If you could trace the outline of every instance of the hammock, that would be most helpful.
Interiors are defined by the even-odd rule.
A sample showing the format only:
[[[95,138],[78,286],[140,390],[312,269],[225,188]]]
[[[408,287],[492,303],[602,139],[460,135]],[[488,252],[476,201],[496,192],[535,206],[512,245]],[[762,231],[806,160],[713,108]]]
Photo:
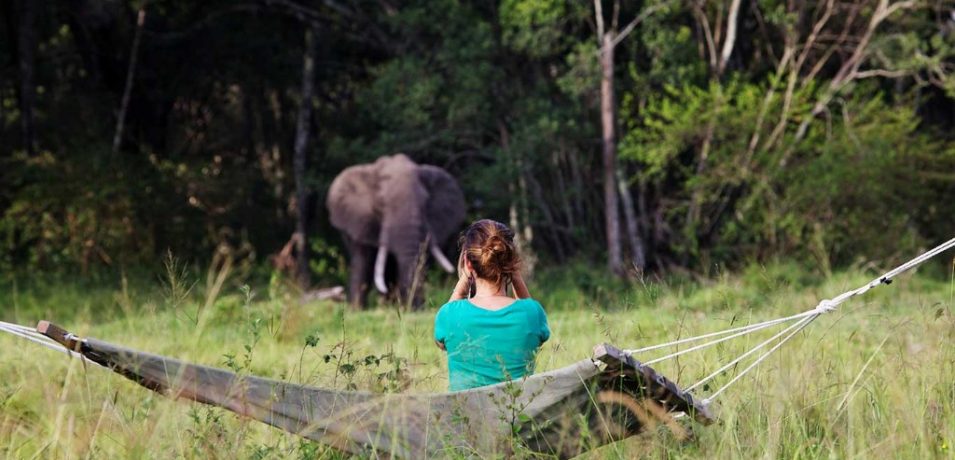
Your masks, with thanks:
[[[453,393],[431,394],[382,394],[324,389],[234,373],[124,348],[91,338],[82,339],[46,321],[41,321],[34,332],[21,327],[19,335],[47,338],[89,362],[106,367],[154,391],[223,408],[353,454],[377,453],[406,458],[483,455],[510,455],[518,448],[568,459],[600,445],[616,441],[666,422],[679,433],[683,429],[674,423],[670,413],[691,414],[699,423],[708,424],[714,420],[706,408],[664,377],[611,345],[598,345],[593,357],[553,371],[532,375],[526,379]]]
[[[214,405],[354,454],[376,453],[411,458],[438,456],[509,455],[521,450],[570,458],[588,450],[648,430],[663,422],[678,433],[683,430],[673,419],[683,414],[705,425],[715,420],[708,407],[713,400],[814,320],[848,300],[878,286],[890,284],[895,277],[955,246],[955,237],[858,288],[820,302],[815,308],[795,315],[632,350],[621,350],[606,344],[595,347],[592,359],[520,380],[454,393],[432,394],[384,394],[330,390],[244,375],[132,350],[90,338],[80,338],[44,320],[35,328],[0,322],[0,329],[112,370],[152,390],[172,396]],[[792,322],[789,326],[683,390],[649,365],[758,331]],[[771,344],[770,348],[718,389],[702,400],[690,393]],[[642,363],[632,355],[704,340],[713,339]]]

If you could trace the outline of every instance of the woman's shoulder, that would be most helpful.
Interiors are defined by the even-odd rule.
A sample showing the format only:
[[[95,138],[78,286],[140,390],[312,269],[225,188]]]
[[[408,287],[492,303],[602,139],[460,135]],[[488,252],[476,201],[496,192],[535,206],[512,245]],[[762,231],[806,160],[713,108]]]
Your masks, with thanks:
[[[454,311],[459,309],[467,304],[467,299],[460,299],[454,300],[449,301],[443,305],[439,308],[438,313]]]
[[[438,311],[438,314],[447,314],[452,312],[467,311],[471,311],[473,310],[471,302],[467,299],[459,299],[450,301],[441,306]],[[530,310],[538,310],[543,311],[543,306],[539,301],[533,298],[524,298],[522,299],[516,299],[512,305],[508,305],[506,308],[511,309],[511,307],[519,306],[519,307]],[[488,310],[492,312],[496,310]]]
[[[537,300],[533,298],[528,297],[528,298],[519,299],[515,302],[523,305],[527,308],[534,309],[538,309],[543,310],[542,304]]]

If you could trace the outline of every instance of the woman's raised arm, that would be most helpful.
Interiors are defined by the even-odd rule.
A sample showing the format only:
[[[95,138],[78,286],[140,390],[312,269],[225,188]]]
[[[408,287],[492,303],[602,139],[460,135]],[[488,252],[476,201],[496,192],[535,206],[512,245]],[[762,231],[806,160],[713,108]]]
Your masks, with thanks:
[[[454,287],[450,297],[449,302],[468,298],[469,290],[469,283],[467,277],[460,277]]]
[[[519,271],[516,272],[511,275],[511,282],[514,295],[517,299],[531,298],[531,296],[523,279]]]

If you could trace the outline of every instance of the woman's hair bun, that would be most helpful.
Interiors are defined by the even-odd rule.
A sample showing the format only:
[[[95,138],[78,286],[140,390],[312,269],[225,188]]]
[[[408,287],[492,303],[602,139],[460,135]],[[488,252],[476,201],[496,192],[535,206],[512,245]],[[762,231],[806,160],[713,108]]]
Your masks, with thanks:
[[[514,241],[514,233],[502,223],[488,219],[484,219],[476,222],[463,232],[459,241],[461,250],[470,262],[478,277],[499,284],[507,279],[520,268],[520,259]]]
[[[499,234],[491,234],[487,239],[484,248],[485,252],[496,253],[503,253],[509,250],[508,246],[506,244]]]

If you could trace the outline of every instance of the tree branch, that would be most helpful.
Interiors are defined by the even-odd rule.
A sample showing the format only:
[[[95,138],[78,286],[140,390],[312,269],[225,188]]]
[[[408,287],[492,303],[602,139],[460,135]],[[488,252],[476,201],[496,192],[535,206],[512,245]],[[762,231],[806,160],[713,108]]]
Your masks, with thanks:
[[[727,34],[723,46],[717,70],[718,70],[718,75],[722,75],[725,69],[727,63],[731,55],[736,41],[737,21],[741,0],[732,0],[727,21]]]
[[[638,25],[650,16],[658,11],[666,8],[676,2],[672,1],[666,1],[668,2],[659,3],[646,8],[634,19],[612,40],[611,45],[614,47],[630,34],[634,29]]]
[[[785,165],[795,144],[804,138],[812,121],[825,110],[828,105],[839,91],[852,81],[858,78],[858,68],[865,59],[868,45],[878,26],[893,13],[902,9],[911,9],[919,4],[915,1],[904,1],[890,5],[888,0],[880,0],[879,4],[872,16],[868,26],[850,58],[846,61],[831,81],[825,92],[813,107],[810,115],[804,118],[800,124],[794,136],[794,141],[787,149],[780,160],[780,165]]]
[[[781,138],[788,123],[791,108],[796,86],[799,81],[798,75],[808,56],[811,49],[831,16],[834,5],[834,0],[828,0],[824,11],[820,19],[815,22],[812,30],[807,38],[790,71],[786,90],[783,99],[783,104],[778,122],[764,144],[762,149],[767,150],[773,147]],[[786,52],[791,55],[795,55],[796,40],[787,40]],[[804,85],[808,82],[804,79],[802,83]],[[829,59],[827,55],[824,59]]]
[[[320,11],[295,2],[290,0],[262,0],[266,6],[275,6],[282,7],[290,14],[303,21],[310,22],[318,22],[327,19]],[[354,16],[354,12],[332,0],[322,0],[322,4],[344,16],[349,17]]]
[[[690,8],[694,16],[701,27],[704,37],[708,53],[710,67],[713,71],[718,67],[716,48],[708,20],[705,14],[695,2]]]
[[[778,66],[779,64],[779,57],[778,59],[772,45],[773,40],[771,39],[766,27],[766,23],[760,10],[757,0],[751,0],[750,7],[757,22],[758,28],[762,36],[767,55]]]
[[[602,8],[601,0],[594,0],[595,16],[596,23],[597,29],[597,38],[598,42],[602,50],[604,32],[605,32],[604,22]]]
[[[138,10],[136,28],[133,40],[124,91],[122,97],[120,106],[117,117],[117,123],[112,145],[112,151],[114,154],[119,151],[121,145],[125,118],[130,100],[139,51],[142,33],[144,26],[145,14],[145,4]]]
[[[613,8],[611,20],[611,30],[614,31],[618,30],[619,19],[620,15],[620,0],[615,0],[613,4]]]
[[[801,70],[822,30],[831,18],[834,6],[834,0],[828,0],[823,14],[820,19],[816,21],[811,32],[803,46],[802,50],[796,61],[793,71],[797,73]]]
[[[899,78],[911,75],[914,71],[906,70],[899,70],[877,69],[870,69],[872,70],[857,71],[854,76],[855,79],[862,79],[876,77],[895,78]]]
[[[857,5],[853,5],[840,34],[819,60],[813,67],[803,80],[802,88],[804,88],[813,81],[816,75],[823,69],[824,65],[828,62],[829,58],[847,42],[850,30],[856,19],[861,8]]]
[[[185,38],[209,26],[221,18],[236,13],[245,13],[261,11],[260,5],[248,3],[246,4],[237,4],[211,13],[182,29],[166,32],[161,32],[144,30],[144,34],[149,38],[150,42],[161,41],[169,42]]]

